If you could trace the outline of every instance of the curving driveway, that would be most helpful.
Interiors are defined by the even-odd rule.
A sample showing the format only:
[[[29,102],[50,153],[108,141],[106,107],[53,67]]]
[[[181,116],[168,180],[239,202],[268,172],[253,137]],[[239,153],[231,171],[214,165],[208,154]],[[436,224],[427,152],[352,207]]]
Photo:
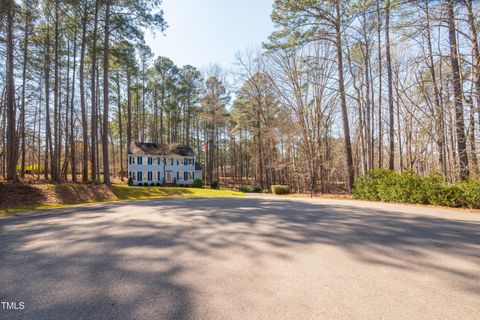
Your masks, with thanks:
[[[338,200],[317,200],[250,196],[241,198],[167,199],[105,204],[32,213],[21,216],[0,218],[0,302],[24,303],[24,310],[7,310],[6,304],[0,304],[0,319],[480,319],[480,215],[440,209]]]

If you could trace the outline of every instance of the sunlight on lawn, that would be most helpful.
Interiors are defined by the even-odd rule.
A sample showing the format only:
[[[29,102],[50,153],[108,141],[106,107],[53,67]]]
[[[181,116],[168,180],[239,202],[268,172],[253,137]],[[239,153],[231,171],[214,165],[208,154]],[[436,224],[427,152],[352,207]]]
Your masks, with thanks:
[[[244,196],[244,193],[227,190],[218,190],[195,188],[165,187],[142,187],[119,185],[112,186],[112,190],[116,197],[120,200],[145,199],[152,198],[163,198],[182,197],[187,198],[210,197]]]

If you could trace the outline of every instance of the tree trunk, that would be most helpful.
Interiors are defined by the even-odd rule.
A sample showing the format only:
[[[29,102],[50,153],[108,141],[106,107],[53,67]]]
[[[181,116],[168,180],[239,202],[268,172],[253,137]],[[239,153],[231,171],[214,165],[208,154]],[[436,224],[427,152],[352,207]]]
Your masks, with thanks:
[[[391,5],[390,0],[387,0],[386,3],[385,14],[386,12],[385,23],[385,30],[386,52],[387,66],[388,88],[389,117],[389,169],[394,170],[394,121],[394,112],[393,89],[392,68],[391,64],[390,41],[390,31],[389,33],[390,25],[390,7]]]
[[[55,3],[55,20],[54,24],[55,28],[55,42],[54,75],[54,118],[53,122],[54,130],[53,136],[54,142],[54,147],[53,158],[51,161],[51,168],[52,180],[55,182],[60,182],[60,169],[59,165],[60,155],[60,151],[59,147],[60,143],[60,109],[60,75],[59,71],[60,67],[59,58],[60,53],[59,36],[59,1],[57,0]]]
[[[25,172],[25,160],[26,162],[25,155],[26,151],[25,144],[25,139],[26,135],[25,128],[25,103],[26,81],[26,75],[28,60],[28,46],[29,40],[30,12],[27,11],[25,19],[24,47],[23,56],[22,84],[22,102],[20,131],[21,133],[21,176],[23,179]]]
[[[469,177],[469,168],[466,144],[466,140],[463,105],[462,83],[459,66],[457,41],[456,36],[454,6],[454,0],[446,0],[447,7],[450,50],[450,56],[452,71],[453,90],[454,90],[455,119],[457,139],[457,149],[459,158],[460,172],[460,179],[464,180]]]
[[[7,180],[13,181],[17,179],[17,169],[16,171],[17,155],[16,119],[15,96],[14,73],[14,36],[13,32],[14,26],[15,5],[13,1],[7,4],[9,7],[6,14],[7,22],[6,26],[7,32],[6,52],[7,58],[6,64],[7,64],[6,102],[7,114],[7,132],[6,136],[7,144],[7,152],[6,156],[7,160]]]
[[[104,182],[105,184],[110,185],[110,177],[108,145],[109,145],[108,141],[109,119],[109,38],[110,32],[109,28],[110,10],[110,1],[107,0],[105,6],[104,47],[104,55],[103,59],[104,75],[103,99],[104,104],[103,117],[103,133],[102,137],[103,153],[103,160]]]
[[[381,168],[383,167],[383,123],[382,100],[382,61],[381,38],[381,22],[380,7],[379,0],[376,0],[377,29],[378,51],[378,72],[379,76],[378,85],[378,167]]]
[[[89,150],[88,137],[88,126],[86,108],[85,84],[84,75],[84,63],[85,59],[86,39],[87,17],[88,17],[87,10],[87,5],[85,5],[84,14],[82,20],[82,38],[81,47],[79,72],[80,90],[81,113],[82,123],[82,130],[83,148],[82,171],[82,181],[87,183],[88,179],[88,159],[89,155],[88,148]]]
[[[436,141],[438,149],[439,155],[439,163],[444,177],[446,177],[447,173],[444,148],[445,143],[444,116],[443,109],[440,102],[440,93],[438,87],[436,74],[434,62],[433,57],[433,53],[431,35],[430,19],[429,8],[429,1],[425,0],[426,26],[426,37],[428,49],[429,61],[428,66],[431,74],[434,92],[434,101],[436,113],[435,115],[436,131]]]
[[[337,0],[335,4],[336,4],[336,24],[335,22],[337,59],[338,67],[338,77],[340,100],[341,109],[344,135],[344,140],[346,156],[347,176],[347,188],[350,193],[353,190],[354,176],[353,160],[350,133],[349,123],[344,80],[343,69],[343,54],[342,49],[341,28],[340,5],[339,0]]]
[[[77,28],[75,28],[74,37],[73,61],[72,84],[72,90],[70,104],[70,150],[71,162],[72,178],[72,182],[77,182],[77,178],[76,155],[75,126],[74,109],[75,85],[76,73],[76,67],[77,45]]]
[[[49,162],[53,161],[53,147],[51,129],[50,104],[50,70],[51,66],[50,53],[50,38],[48,22],[47,20],[47,31],[45,45],[45,82],[45,103],[46,115],[45,119],[46,125],[46,138],[45,161],[44,169],[45,173],[45,179],[48,180]]]
[[[120,74],[118,70],[117,71],[117,88],[118,110],[118,115],[119,137],[119,145],[120,163],[121,181],[125,180],[124,179],[123,157],[123,127],[122,120],[121,99],[121,95],[120,78]]]
[[[92,41],[92,45],[91,86],[91,167],[92,171],[91,175],[93,183],[97,182],[97,156],[96,152],[97,144],[97,128],[98,124],[97,113],[97,96],[96,87],[97,51],[97,36],[98,22],[99,0],[96,0],[95,4],[94,25]]]
[[[132,141],[132,123],[131,104],[131,76],[128,70],[127,73],[127,149],[129,149]]]

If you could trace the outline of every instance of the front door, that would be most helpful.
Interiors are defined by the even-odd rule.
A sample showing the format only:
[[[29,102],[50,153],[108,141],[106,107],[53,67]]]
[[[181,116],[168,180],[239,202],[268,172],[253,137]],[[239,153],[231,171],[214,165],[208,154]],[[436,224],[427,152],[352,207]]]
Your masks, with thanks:
[[[172,183],[173,181],[172,177],[172,173],[171,171],[167,171],[166,174],[166,183]]]

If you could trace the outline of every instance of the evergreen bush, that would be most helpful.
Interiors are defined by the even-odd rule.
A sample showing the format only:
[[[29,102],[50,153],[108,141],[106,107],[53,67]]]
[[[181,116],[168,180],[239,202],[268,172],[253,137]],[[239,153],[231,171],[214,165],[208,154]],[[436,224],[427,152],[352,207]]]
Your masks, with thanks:
[[[276,195],[285,194],[290,194],[289,187],[285,185],[272,185],[271,188],[273,194],[278,194]]]
[[[195,188],[202,188],[203,186],[203,180],[199,178],[195,178],[193,181],[192,186]]]

